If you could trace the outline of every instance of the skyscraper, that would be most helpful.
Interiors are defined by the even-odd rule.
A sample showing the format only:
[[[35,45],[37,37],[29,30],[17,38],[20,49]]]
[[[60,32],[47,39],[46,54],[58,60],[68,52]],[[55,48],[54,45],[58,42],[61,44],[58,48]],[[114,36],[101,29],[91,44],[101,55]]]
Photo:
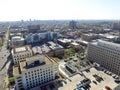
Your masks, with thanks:
[[[72,21],[69,22],[69,28],[72,29],[76,29],[77,28],[76,23],[76,22],[72,20]]]

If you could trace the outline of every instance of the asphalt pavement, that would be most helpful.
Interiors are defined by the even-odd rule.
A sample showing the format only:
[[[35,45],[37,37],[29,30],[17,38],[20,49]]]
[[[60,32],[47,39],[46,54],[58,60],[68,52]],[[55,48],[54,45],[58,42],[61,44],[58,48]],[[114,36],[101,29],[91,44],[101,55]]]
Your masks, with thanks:
[[[0,90],[4,90],[4,87],[5,81],[7,77],[7,72],[8,68],[6,68],[7,63],[9,62],[8,57],[10,54],[9,50],[7,50],[7,44],[8,38],[8,34],[6,34],[6,36],[4,40],[4,43],[1,49],[0,54]]]

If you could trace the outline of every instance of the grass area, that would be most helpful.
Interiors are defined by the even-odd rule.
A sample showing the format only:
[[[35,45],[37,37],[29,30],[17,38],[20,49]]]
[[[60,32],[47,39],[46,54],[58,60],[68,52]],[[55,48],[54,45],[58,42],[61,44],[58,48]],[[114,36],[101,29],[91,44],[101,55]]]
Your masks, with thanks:
[[[3,45],[3,41],[4,40],[0,39],[0,47],[4,46]]]
[[[9,77],[8,79],[9,83],[14,83],[15,81],[14,82],[14,77]]]
[[[69,49],[64,52],[68,55],[70,55],[75,53],[75,50],[73,49]]]
[[[54,60],[57,62],[61,61],[60,60],[59,58],[55,57],[54,56]]]

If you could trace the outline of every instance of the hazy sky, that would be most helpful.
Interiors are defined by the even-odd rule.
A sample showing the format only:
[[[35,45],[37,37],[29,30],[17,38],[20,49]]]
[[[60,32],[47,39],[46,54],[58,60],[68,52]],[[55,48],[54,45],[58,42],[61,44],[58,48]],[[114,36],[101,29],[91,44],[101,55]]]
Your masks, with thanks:
[[[6,21],[23,20],[21,19],[26,20],[32,19],[47,20],[64,19],[120,19],[120,0],[0,0],[0,21]]]

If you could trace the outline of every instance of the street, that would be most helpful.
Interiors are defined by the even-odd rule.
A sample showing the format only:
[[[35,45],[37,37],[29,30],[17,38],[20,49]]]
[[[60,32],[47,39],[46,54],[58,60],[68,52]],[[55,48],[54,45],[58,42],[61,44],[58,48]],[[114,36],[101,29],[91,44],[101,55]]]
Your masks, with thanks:
[[[9,64],[8,66],[7,64],[9,60],[8,59],[8,57],[10,54],[9,50],[7,50],[7,45],[8,37],[8,33],[6,33],[3,46],[2,47],[0,53],[0,90],[4,90],[4,87],[5,81],[7,77],[7,71],[9,67],[8,68]],[[7,68],[6,66],[7,65]]]

